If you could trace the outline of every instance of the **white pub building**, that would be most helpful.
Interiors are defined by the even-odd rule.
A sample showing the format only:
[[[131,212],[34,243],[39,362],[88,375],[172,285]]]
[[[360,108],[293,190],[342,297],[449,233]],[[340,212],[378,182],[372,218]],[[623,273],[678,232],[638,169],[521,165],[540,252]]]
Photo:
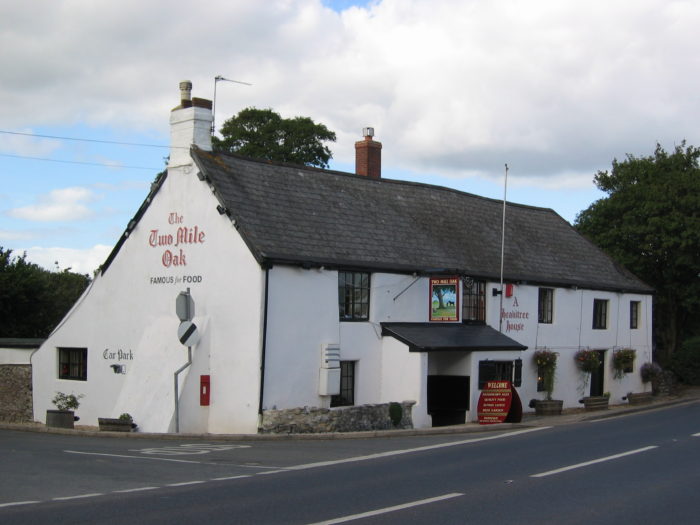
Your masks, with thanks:
[[[405,421],[417,428],[475,420],[480,390],[487,379],[511,380],[524,403],[544,396],[532,355],[539,348],[559,353],[554,396],[573,408],[584,395],[609,393],[613,404],[630,392],[644,391],[637,368],[651,358],[652,289],[615,263],[552,210],[507,203],[505,230],[504,285],[500,283],[502,202],[447,188],[381,178],[381,148],[369,127],[356,145],[357,175],[246,158],[211,151],[211,102],[190,97],[191,83],[181,83],[181,104],[171,112],[171,149],[167,172],[160,175],[88,289],[33,357],[34,418],[42,422],[56,392],[83,394],[78,414],[82,423],[96,425],[98,418],[130,413],[143,432],[245,433],[365,428],[353,421],[330,427],[315,423],[318,417],[340,420],[352,409],[358,413],[401,402]],[[634,371],[615,379],[611,365],[613,353],[622,347],[635,350]],[[580,349],[597,350],[603,362],[589,377],[577,370],[573,355]],[[188,299],[177,299],[188,290],[195,310],[187,314]],[[279,426],[286,416],[294,424]]]

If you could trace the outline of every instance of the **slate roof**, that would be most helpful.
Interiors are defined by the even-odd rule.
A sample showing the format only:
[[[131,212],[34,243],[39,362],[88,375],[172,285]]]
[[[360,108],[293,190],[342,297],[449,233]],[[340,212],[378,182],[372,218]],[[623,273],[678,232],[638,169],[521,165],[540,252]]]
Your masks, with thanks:
[[[508,337],[489,326],[478,324],[434,323],[418,323],[385,322],[381,323],[383,336],[390,335],[407,345],[410,352],[451,351],[483,351],[526,350],[527,347]]]
[[[236,155],[208,152],[193,147],[192,156],[205,179],[209,182],[257,260],[262,264],[284,263],[381,271],[455,274],[498,280],[500,272],[502,202],[439,186],[385,179],[372,179],[357,175],[245,158]],[[651,288],[614,262],[552,210],[507,203],[504,275],[508,281],[645,293],[652,293]]]

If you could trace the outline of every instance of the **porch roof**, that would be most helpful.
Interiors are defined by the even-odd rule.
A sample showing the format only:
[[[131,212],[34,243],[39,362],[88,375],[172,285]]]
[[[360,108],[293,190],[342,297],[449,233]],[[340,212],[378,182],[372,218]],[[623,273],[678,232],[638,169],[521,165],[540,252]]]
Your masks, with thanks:
[[[381,322],[382,336],[391,336],[409,346],[409,351],[414,352],[447,351],[501,351],[526,350],[527,347],[506,336],[489,326],[478,324],[446,323],[431,323]]]

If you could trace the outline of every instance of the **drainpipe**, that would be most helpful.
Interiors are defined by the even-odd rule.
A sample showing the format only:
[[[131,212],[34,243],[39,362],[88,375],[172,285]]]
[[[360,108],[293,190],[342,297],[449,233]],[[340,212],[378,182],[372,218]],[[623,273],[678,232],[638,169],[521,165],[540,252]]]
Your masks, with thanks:
[[[188,361],[174,373],[174,383],[175,405],[175,432],[179,434],[179,397],[178,378],[179,374],[187,368],[192,364],[192,347],[188,345]]]
[[[266,361],[266,349],[268,310],[269,294],[269,273],[270,269],[269,267],[265,269],[265,292],[263,318],[263,325],[260,372],[260,382],[259,405],[258,411],[259,419],[259,427],[262,423],[263,406],[264,396],[265,367]]]

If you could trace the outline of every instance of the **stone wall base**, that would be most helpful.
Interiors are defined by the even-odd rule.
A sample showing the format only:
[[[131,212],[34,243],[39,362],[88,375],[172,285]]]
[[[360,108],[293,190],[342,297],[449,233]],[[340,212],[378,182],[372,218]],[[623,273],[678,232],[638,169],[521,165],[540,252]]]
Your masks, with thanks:
[[[262,425],[258,432],[263,433],[317,433],[365,431],[413,428],[412,417],[412,407],[416,401],[406,401],[399,403],[384,403],[332,408],[305,407],[281,410],[267,410],[263,411]]]
[[[27,364],[6,364],[0,366],[0,421],[13,422],[33,421],[32,380],[32,372],[31,365]]]

